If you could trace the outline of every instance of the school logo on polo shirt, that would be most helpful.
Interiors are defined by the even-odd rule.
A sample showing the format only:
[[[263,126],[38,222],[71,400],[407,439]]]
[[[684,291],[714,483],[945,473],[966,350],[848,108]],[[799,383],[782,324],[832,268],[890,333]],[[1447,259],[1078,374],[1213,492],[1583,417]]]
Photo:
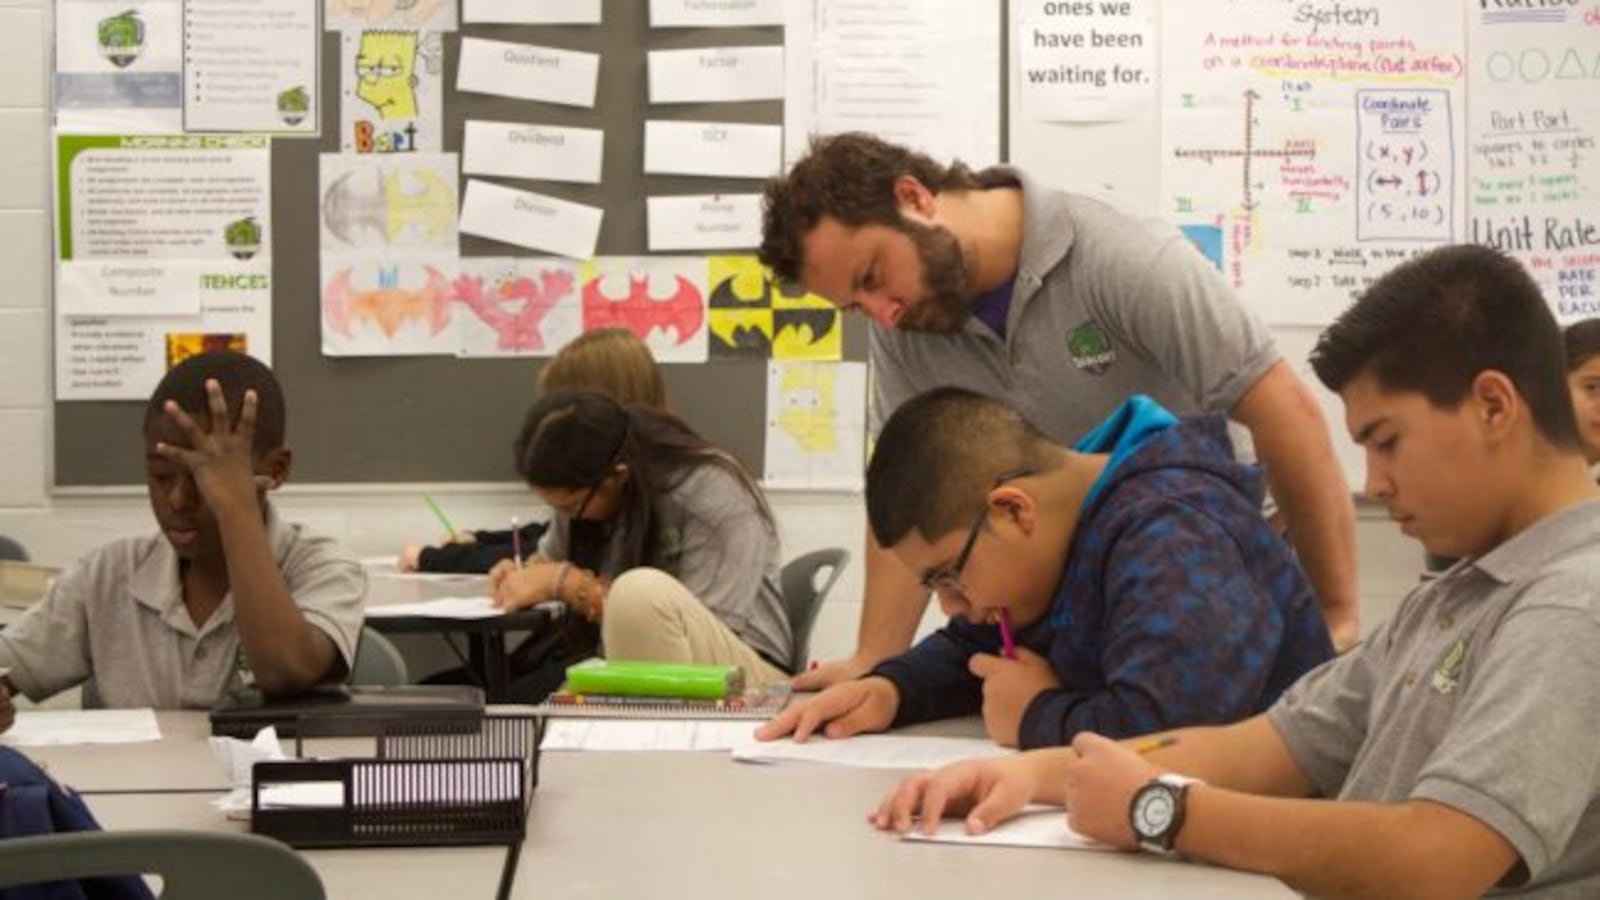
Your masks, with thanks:
[[[1068,353],[1074,365],[1080,370],[1097,376],[1105,373],[1116,362],[1116,352],[1101,327],[1091,320],[1080,324],[1069,333],[1066,341]]]
[[[1433,672],[1431,681],[1434,691],[1443,694],[1449,694],[1455,689],[1459,681],[1466,654],[1466,638],[1458,638],[1442,654]]]

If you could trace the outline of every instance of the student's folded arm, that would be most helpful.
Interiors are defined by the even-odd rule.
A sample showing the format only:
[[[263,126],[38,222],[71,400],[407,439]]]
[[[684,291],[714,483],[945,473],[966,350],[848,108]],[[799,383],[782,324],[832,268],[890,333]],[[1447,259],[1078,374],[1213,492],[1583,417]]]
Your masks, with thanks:
[[[955,618],[944,628],[930,635],[904,653],[881,662],[872,670],[871,675],[883,677],[895,685],[899,695],[899,703],[892,727],[896,728],[922,722],[975,714],[982,710],[982,682],[968,670],[968,661],[977,652],[994,652],[994,647],[986,645],[977,628]]]
[[[1101,681],[1093,685],[1069,685],[1037,696],[1024,713],[1019,741],[1024,748],[1065,745],[1080,731],[1092,731],[1108,737],[1123,738],[1186,725],[1221,724],[1241,720],[1265,708],[1263,696],[1284,641],[1285,624],[1277,605],[1248,573],[1236,542],[1210,515],[1179,502],[1162,504],[1158,515],[1137,516],[1118,532],[1105,567],[1105,605],[1100,628]]]
[[[1393,804],[1261,797],[1229,791],[1209,785],[1195,785],[1188,792],[1185,822],[1178,835],[1177,850],[1192,858],[1278,877],[1300,893],[1331,900],[1461,900],[1478,897],[1519,869],[1519,853],[1504,837],[1471,815],[1442,804],[1417,799]]]

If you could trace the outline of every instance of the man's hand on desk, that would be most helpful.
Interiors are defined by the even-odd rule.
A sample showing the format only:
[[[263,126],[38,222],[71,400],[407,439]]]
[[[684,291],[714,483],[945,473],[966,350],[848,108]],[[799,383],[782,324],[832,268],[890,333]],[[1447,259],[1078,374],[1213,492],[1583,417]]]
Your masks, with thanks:
[[[1038,784],[1036,767],[1028,755],[1000,759],[969,760],[910,777],[889,794],[867,818],[878,829],[907,833],[919,817],[920,831],[930,835],[936,832],[943,817],[964,817],[967,834],[982,834],[1013,817],[1034,799]]]
[[[897,712],[899,699],[897,690],[891,682],[882,677],[870,677],[837,685],[816,696],[794,703],[757,730],[756,738],[765,742],[792,735],[797,742],[803,742],[819,731],[828,738],[839,739],[857,734],[884,731],[891,725]]]
[[[872,668],[872,664],[855,657],[849,657],[844,659],[825,662],[796,676],[791,681],[791,688],[796,691],[820,691],[836,685],[851,682],[862,677]],[[802,664],[803,660],[795,663]]]

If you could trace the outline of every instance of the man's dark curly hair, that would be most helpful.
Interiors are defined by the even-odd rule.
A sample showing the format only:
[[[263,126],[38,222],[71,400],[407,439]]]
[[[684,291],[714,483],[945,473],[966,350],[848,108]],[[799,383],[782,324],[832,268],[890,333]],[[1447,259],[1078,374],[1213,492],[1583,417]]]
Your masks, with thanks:
[[[978,189],[987,186],[983,178],[958,161],[946,167],[925,155],[865,133],[853,132],[813,138],[808,155],[797,163],[787,175],[767,182],[764,192],[763,238],[758,254],[762,263],[771,269],[781,282],[798,282],[804,265],[802,239],[827,215],[848,227],[873,224],[900,227],[899,205],[894,194],[895,179],[910,174],[934,193]]]

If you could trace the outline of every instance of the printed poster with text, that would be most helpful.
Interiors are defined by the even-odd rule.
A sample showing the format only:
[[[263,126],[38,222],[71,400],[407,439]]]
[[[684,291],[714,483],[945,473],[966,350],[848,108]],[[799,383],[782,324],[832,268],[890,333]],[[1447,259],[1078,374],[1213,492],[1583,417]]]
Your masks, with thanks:
[[[1249,306],[1275,324],[1327,324],[1378,276],[1420,250],[1466,239],[1464,145],[1465,22],[1459,0],[1371,0],[1363,4],[1288,3],[1283,0],[1188,0],[1162,4],[1162,215],[1179,224]]]
[[[56,396],[58,400],[144,399],[168,368],[197,351],[228,348],[247,352],[271,364],[270,144],[265,136],[61,136],[57,138]]]
[[[1530,269],[1559,319],[1565,322],[1600,315],[1600,162],[1595,142],[1600,133],[1600,0],[1583,0],[1525,8],[1472,8],[1469,12],[1469,91],[1471,98],[1467,162],[1471,176],[1468,189],[1472,240],[1508,251]]]

